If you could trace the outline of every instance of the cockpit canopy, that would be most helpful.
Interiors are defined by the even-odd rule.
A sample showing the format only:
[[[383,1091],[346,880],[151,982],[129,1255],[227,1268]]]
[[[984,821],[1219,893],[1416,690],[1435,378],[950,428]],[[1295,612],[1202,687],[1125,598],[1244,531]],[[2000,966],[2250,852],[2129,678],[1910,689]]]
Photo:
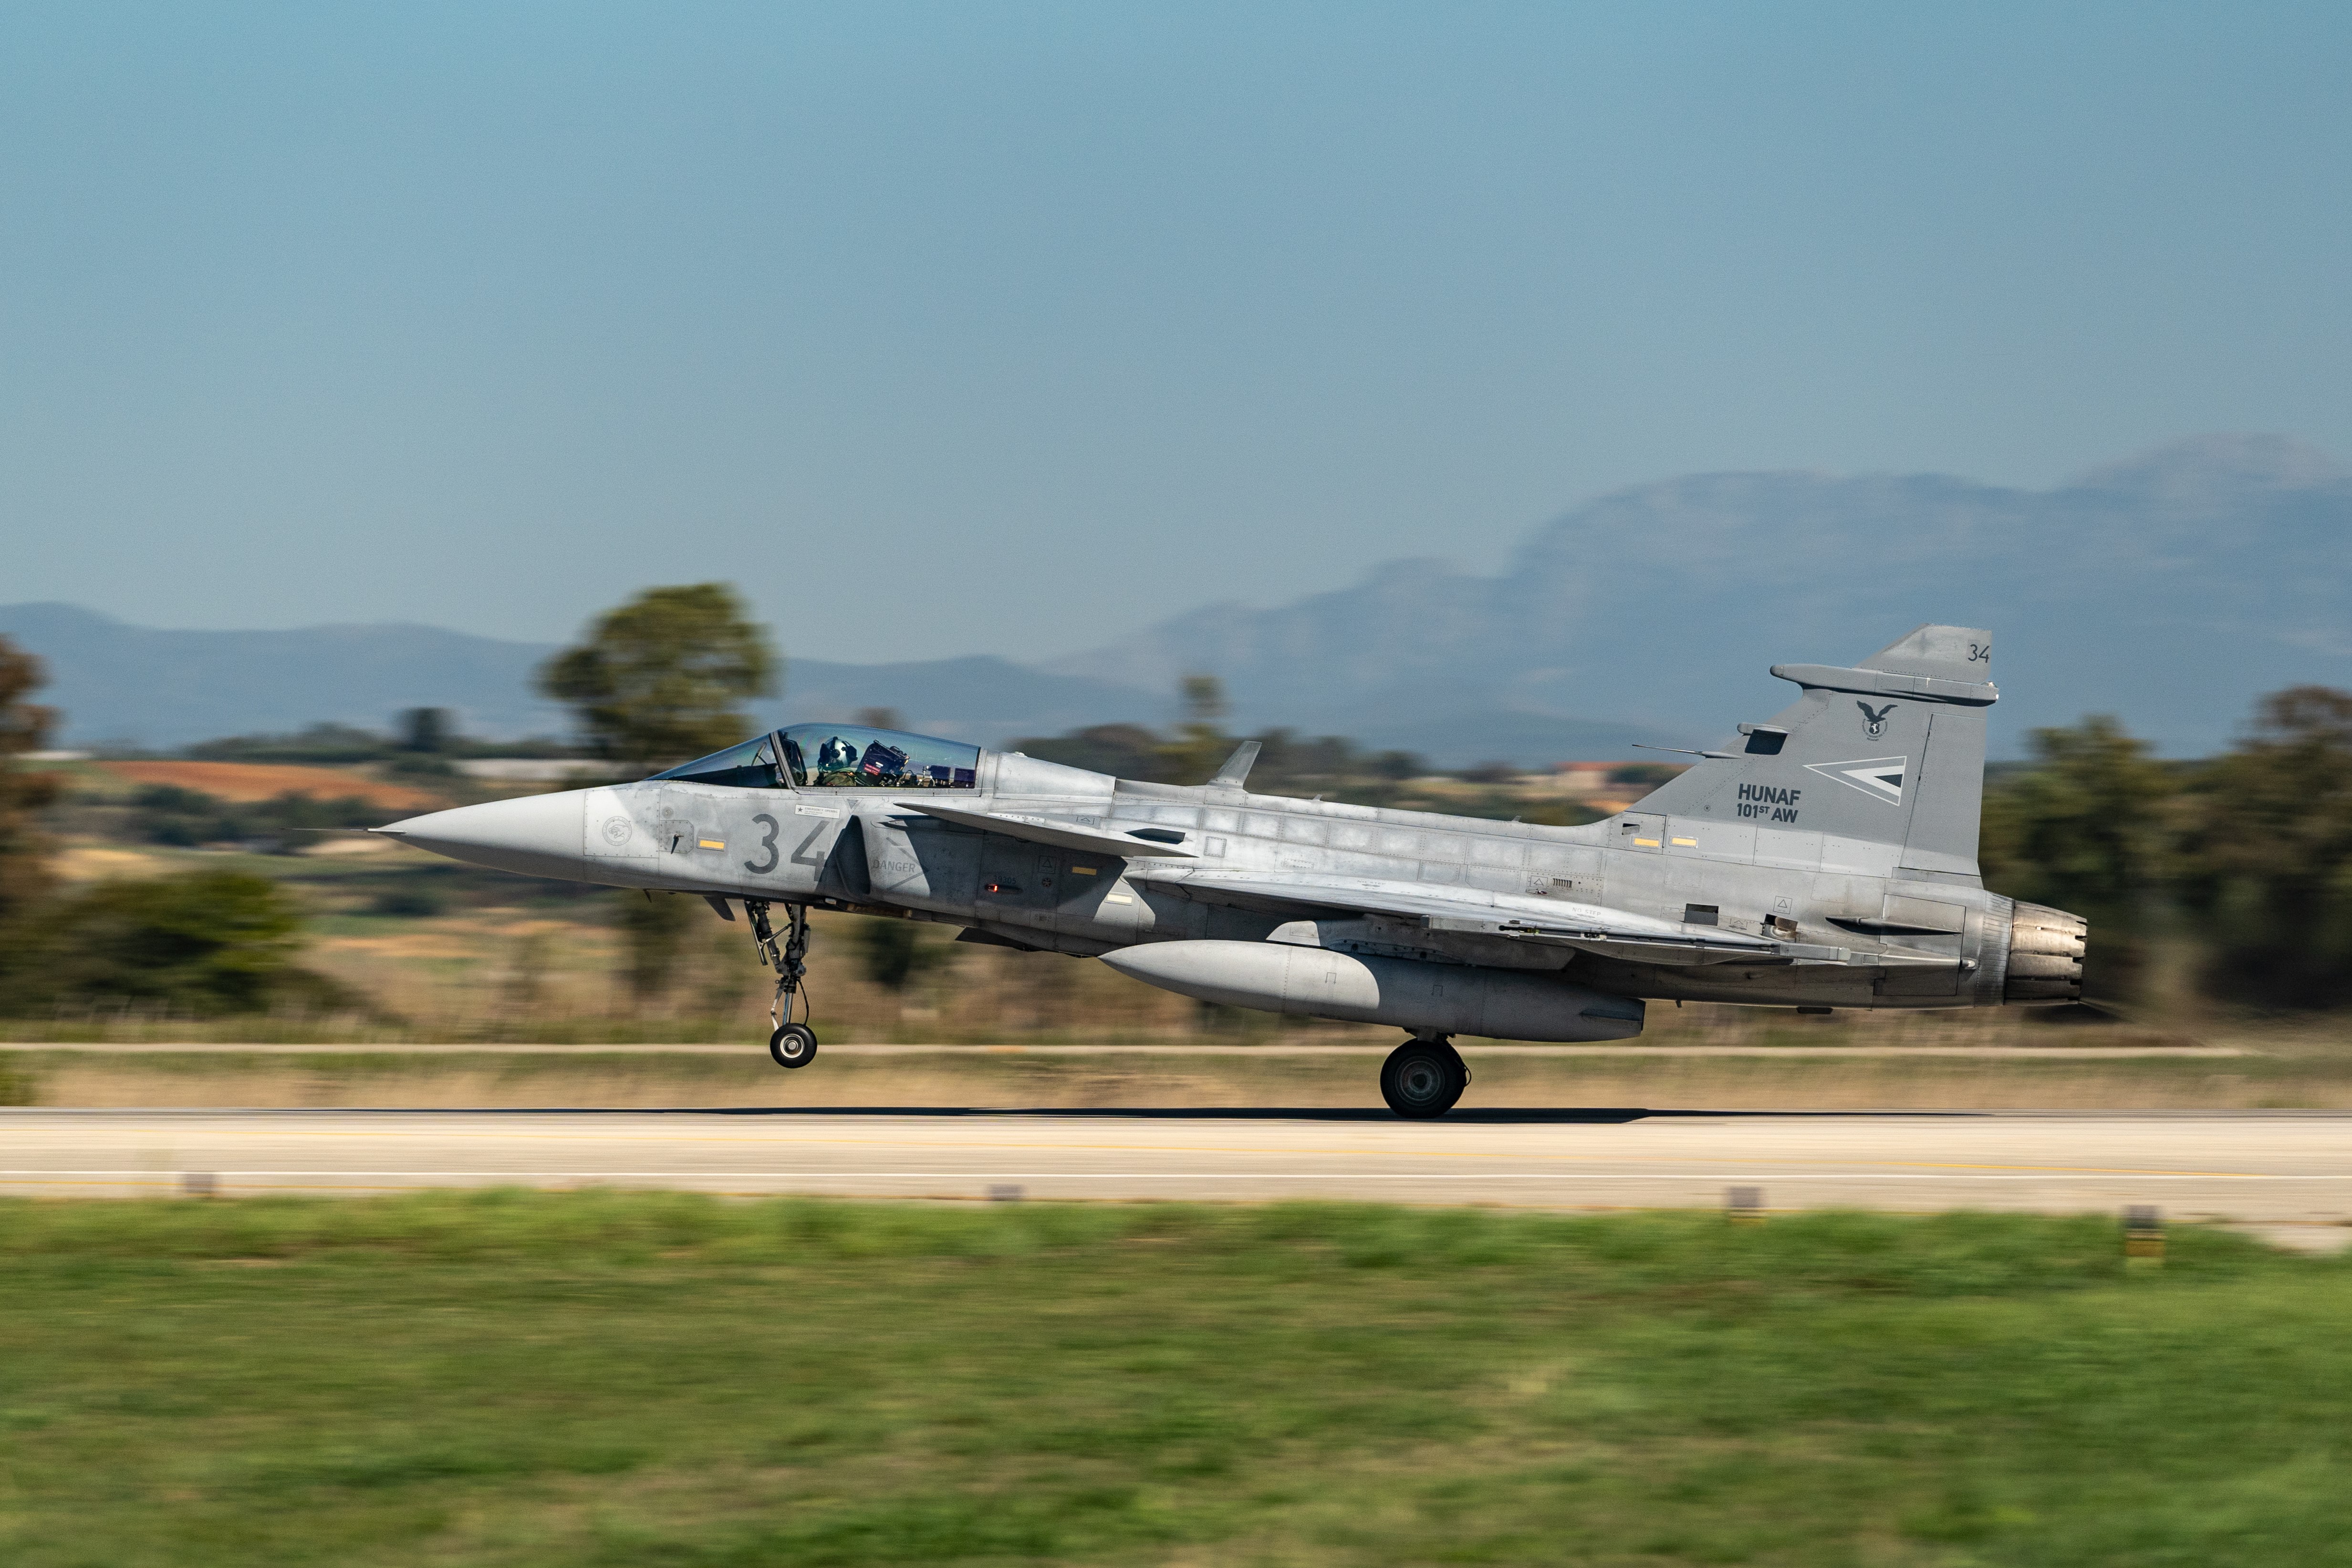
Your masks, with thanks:
[[[777,749],[772,734],[740,744],[650,776],[652,779],[667,779],[752,788],[781,788],[776,764]]]
[[[805,724],[793,726],[656,774],[655,779],[756,788],[783,788],[787,772],[793,788],[856,787],[903,789],[976,789],[979,747],[895,730],[849,725]]]
[[[895,730],[837,725],[808,724],[791,727],[780,732],[786,762],[795,784],[806,787],[850,786],[902,789],[976,789],[979,747]]]

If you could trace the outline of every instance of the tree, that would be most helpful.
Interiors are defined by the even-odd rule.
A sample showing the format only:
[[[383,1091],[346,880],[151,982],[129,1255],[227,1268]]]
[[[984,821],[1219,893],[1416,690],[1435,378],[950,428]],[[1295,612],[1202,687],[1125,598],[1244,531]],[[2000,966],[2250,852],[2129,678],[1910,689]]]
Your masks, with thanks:
[[[923,940],[919,923],[904,919],[871,918],[862,921],[859,936],[864,972],[870,981],[893,993],[902,993],[919,974],[948,961],[946,951]]]
[[[738,706],[751,698],[773,695],[782,663],[731,588],[719,582],[650,589],[599,618],[583,642],[557,654],[540,673],[540,690],[572,706],[583,736],[601,757],[635,768],[683,760],[741,740],[752,725]]]
[[[257,1010],[291,993],[320,1000],[341,1000],[332,984],[295,967],[300,916],[285,890],[267,878],[233,871],[200,871],[163,878],[108,882],[47,901],[37,920],[21,925],[8,999],[19,1009],[44,1009],[68,1002],[148,1001],[203,1015]]]
[[[455,732],[450,711],[446,707],[418,706],[404,710],[400,716],[401,749],[411,753],[437,754],[446,750]]]
[[[2033,730],[2029,741],[2039,766],[1986,790],[1979,858],[1988,887],[2002,894],[2080,914],[2091,922],[2084,988],[2095,995],[2121,997],[2137,989],[2147,957],[2147,942],[2158,925],[2169,864],[2172,805],[2179,788],[2175,776],[2111,716],[2091,716],[2075,727]]]
[[[51,775],[26,771],[20,760],[26,753],[41,749],[57,717],[55,710],[26,699],[46,682],[40,661],[0,636],[0,922],[7,921],[39,900],[50,888],[47,841],[37,814],[56,798],[57,779]]]
[[[2245,743],[2204,770],[2190,799],[2190,823],[2182,846],[2182,899],[2204,926],[2210,946],[2205,983],[2216,995],[2273,1007],[2322,1008],[2352,1003],[2352,692],[2306,685],[2265,696]]]
[[[1161,747],[1168,778],[1186,783],[1204,783],[1231,753],[1236,743],[1223,731],[1222,722],[1229,708],[1221,681],[1213,674],[1195,674],[1183,676],[1179,685],[1187,716],[1178,730],[1178,737]]]
[[[615,895],[618,919],[627,948],[627,975],[633,1000],[641,1009],[663,995],[675,977],[684,943],[698,901],[668,894],[655,896],[635,889],[624,889]]]

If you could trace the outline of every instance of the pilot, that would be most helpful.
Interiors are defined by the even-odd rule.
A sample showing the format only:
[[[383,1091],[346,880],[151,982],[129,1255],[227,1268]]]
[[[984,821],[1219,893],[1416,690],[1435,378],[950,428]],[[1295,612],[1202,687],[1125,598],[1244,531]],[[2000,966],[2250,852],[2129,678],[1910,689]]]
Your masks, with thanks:
[[[817,747],[815,767],[818,772],[852,769],[856,767],[858,754],[855,743],[835,735],[824,740]]]

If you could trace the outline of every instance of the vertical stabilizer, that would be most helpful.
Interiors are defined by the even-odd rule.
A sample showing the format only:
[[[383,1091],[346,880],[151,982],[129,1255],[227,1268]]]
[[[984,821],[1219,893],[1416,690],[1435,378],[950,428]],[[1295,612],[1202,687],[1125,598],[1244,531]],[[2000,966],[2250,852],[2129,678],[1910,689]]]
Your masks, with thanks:
[[[1979,630],[1927,624],[1853,666],[1774,665],[1771,674],[1802,687],[1801,699],[1766,723],[1741,725],[1738,737],[1642,801],[1641,810],[1752,823],[1763,829],[1830,834],[1902,846],[1901,869],[1976,876],[1987,710],[1999,695],[1990,675],[1990,636]]]

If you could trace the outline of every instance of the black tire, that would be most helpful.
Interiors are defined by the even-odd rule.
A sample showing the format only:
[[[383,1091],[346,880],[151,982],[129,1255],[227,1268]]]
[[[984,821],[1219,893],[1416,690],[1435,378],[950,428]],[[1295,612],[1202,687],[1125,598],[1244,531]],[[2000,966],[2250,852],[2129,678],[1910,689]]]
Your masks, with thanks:
[[[778,1066],[788,1069],[803,1068],[814,1059],[818,1049],[817,1038],[807,1023],[786,1023],[773,1031],[770,1042],[771,1055]]]
[[[1380,1077],[1382,1096],[1394,1113],[1408,1119],[1433,1119],[1445,1113],[1457,1103],[1468,1082],[1467,1069],[1448,1042],[1415,1039],[1400,1045],[1384,1061]]]

